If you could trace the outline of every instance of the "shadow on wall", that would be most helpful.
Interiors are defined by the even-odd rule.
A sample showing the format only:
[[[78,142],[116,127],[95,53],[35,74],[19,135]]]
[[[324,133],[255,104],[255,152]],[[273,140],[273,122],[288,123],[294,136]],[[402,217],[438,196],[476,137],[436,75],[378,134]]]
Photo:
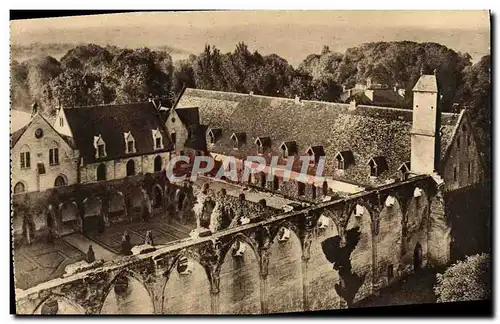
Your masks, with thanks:
[[[360,239],[361,235],[359,227],[355,227],[347,231],[345,242],[343,242],[341,237],[337,236],[328,238],[322,242],[322,249],[328,261],[333,264],[333,269],[339,272],[340,279],[340,283],[335,284],[334,288],[339,296],[344,299],[348,307],[352,307],[356,293],[364,282],[365,276],[361,276],[353,272],[350,258]]]

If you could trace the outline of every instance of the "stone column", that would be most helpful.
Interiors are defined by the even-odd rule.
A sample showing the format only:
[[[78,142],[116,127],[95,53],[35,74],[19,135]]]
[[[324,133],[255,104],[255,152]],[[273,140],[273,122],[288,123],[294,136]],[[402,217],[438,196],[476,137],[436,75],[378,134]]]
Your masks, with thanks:
[[[211,290],[211,306],[212,314],[219,314],[219,291],[220,293],[219,287],[212,287]]]
[[[309,308],[309,301],[308,296],[309,292],[308,275],[308,266],[309,256],[304,256],[303,254],[302,259],[302,264],[301,262],[302,268],[302,276],[303,296],[303,310],[308,312]]]
[[[267,248],[259,250],[260,258],[260,288],[261,310],[261,314],[267,314],[268,312],[267,298],[268,284],[267,280],[268,274],[269,252]]]

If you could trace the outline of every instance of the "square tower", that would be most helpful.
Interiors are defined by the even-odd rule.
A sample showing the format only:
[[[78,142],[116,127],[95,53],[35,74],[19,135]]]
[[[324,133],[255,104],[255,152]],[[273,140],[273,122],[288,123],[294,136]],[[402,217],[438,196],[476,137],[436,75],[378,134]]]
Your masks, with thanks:
[[[440,116],[439,97],[437,81],[435,75],[421,75],[413,90],[413,113],[411,137],[411,171],[418,174],[430,174],[438,170],[438,166],[440,155],[440,136],[439,132],[440,128]]]

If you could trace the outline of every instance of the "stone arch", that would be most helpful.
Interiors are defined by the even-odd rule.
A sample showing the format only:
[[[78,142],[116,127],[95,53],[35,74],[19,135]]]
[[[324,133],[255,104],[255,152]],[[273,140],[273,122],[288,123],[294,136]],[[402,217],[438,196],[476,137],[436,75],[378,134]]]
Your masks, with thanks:
[[[102,164],[99,164],[96,170],[96,177],[97,181],[105,181],[106,179],[107,169],[105,163],[100,163]]]
[[[144,197],[141,188],[137,186],[131,186],[127,196],[126,199],[126,203],[128,208],[129,218],[134,219],[140,219],[141,215],[143,201]]]
[[[83,228],[85,233],[100,232],[104,231],[104,221],[102,213],[102,201],[98,196],[93,195],[84,199],[83,202],[84,207]]]
[[[340,298],[335,290],[335,286],[340,279],[337,271],[333,269],[331,264],[326,257],[322,247],[322,242],[330,237],[337,237],[340,242],[339,232],[339,228],[336,222],[336,218],[332,211],[324,209],[321,214],[316,225],[312,239],[310,249],[310,257],[308,261],[308,269],[312,269],[307,274],[307,284],[308,306],[309,310],[319,310],[336,309],[340,307]],[[329,220],[327,221],[321,218],[324,217]]]
[[[163,165],[162,157],[159,155],[157,155],[154,159],[154,172],[158,172],[162,170],[162,163]]]
[[[21,180],[16,183],[13,188],[13,192],[14,194],[18,194],[25,193],[27,190],[27,184],[23,181]]]
[[[79,209],[77,203],[74,201],[67,201],[59,204],[59,220],[60,228],[59,232],[61,235],[70,234],[78,231],[80,224],[81,220],[79,214]]]
[[[211,286],[205,268],[198,262],[198,258],[191,255],[185,251],[181,251],[174,259],[172,265],[168,271],[168,278],[163,288],[162,309],[162,314],[212,314],[211,301]]]
[[[100,314],[155,314],[153,299],[153,295],[147,285],[143,284],[143,279],[138,275],[132,271],[128,270],[124,270],[116,275],[110,283],[106,294],[103,299]]]
[[[383,207],[379,214],[377,221],[374,225],[374,241],[377,246],[376,248],[374,282],[379,286],[385,286],[390,282],[386,272],[390,265],[394,270],[394,274],[391,279],[396,278],[400,275],[403,269],[402,258],[403,230],[403,213],[400,201],[396,196],[390,195],[383,197]]]
[[[55,179],[54,183],[54,187],[59,187],[68,185],[68,181],[66,176],[63,174],[59,174]]]
[[[135,163],[134,159],[131,159],[127,161],[126,166],[126,176],[134,176],[136,173],[135,167]]]
[[[260,273],[259,256],[256,250],[256,244],[250,239],[239,232],[227,245],[228,248],[224,251],[221,257],[220,272],[219,312],[223,314],[257,314],[261,313],[260,279]]]
[[[153,208],[161,208],[163,204],[163,192],[162,187],[158,184],[157,184],[153,186],[152,195],[152,200]]]
[[[402,258],[405,268],[405,272],[409,272],[412,271],[413,265],[413,248],[417,242],[420,242],[422,249],[422,266],[427,265],[428,235],[428,231],[430,218],[429,215],[430,205],[428,195],[426,191],[422,189],[419,193],[420,197],[415,197],[415,195],[411,198],[407,206],[403,226]]]
[[[62,295],[56,294],[52,294],[36,306],[32,314],[38,314],[42,315],[43,314],[50,315],[54,314],[63,315],[72,315],[79,314],[83,315],[86,313],[84,308],[80,305],[72,300]],[[57,302],[57,307],[50,306],[52,313],[45,313],[46,309],[43,307],[53,302]]]
[[[373,285],[373,266],[374,262],[373,257],[373,236],[372,217],[373,213],[369,205],[364,200],[360,199],[349,209],[348,221],[345,231],[346,238],[353,237],[350,233],[355,232],[357,227],[360,233],[359,239],[355,247],[350,256],[350,261],[353,273],[363,279],[362,283],[355,295],[354,302],[356,302],[371,294]],[[349,243],[347,244],[354,244],[355,242]]]
[[[118,223],[126,218],[126,205],[125,198],[124,194],[120,191],[114,191],[109,198],[108,209],[108,219],[111,224]]]
[[[293,229],[293,225],[288,222],[281,222],[275,234],[269,249],[270,254],[269,259],[267,283],[268,281],[267,302],[268,313],[273,313],[303,311],[303,293],[302,270],[302,245],[299,237]],[[288,229],[286,235],[280,234],[281,229]]]

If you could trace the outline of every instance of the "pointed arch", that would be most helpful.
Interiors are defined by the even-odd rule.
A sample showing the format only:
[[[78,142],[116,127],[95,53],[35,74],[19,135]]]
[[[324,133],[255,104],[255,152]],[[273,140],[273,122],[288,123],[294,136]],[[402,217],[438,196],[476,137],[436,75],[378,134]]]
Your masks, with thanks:
[[[155,314],[153,295],[148,286],[144,284],[142,277],[129,269],[125,269],[117,274],[109,284],[107,291],[102,300],[100,314]],[[124,289],[116,290],[117,284],[121,284],[125,286]]]
[[[226,246],[221,257],[221,263],[219,266],[220,279],[219,290],[219,310],[221,314],[258,314],[261,312],[260,283],[260,266],[259,262],[260,258],[256,249],[256,243],[241,233],[237,233]]]
[[[302,271],[302,256],[303,254],[301,242],[291,223],[285,221],[280,223],[271,235],[273,239],[269,249],[268,280],[269,287],[268,290],[268,311],[271,313],[290,312],[303,311],[303,294]],[[288,233],[282,231],[282,229],[288,229]]]
[[[43,306],[54,301],[58,302],[58,305],[56,314],[65,314],[69,315],[78,314],[86,314],[85,309],[80,305],[74,301],[70,299],[65,296],[57,294],[52,294],[38,304],[33,311],[32,314],[42,314]],[[61,302],[68,304],[66,307],[61,307]]]
[[[208,314],[212,313],[211,304],[211,285],[206,270],[201,264],[198,257],[186,250],[181,250],[175,257],[170,267],[166,273],[168,279],[163,287],[162,292],[163,296],[162,309],[162,314]],[[182,262],[182,267],[179,266]]]
[[[54,182],[54,187],[59,187],[68,185],[68,181],[66,176],[63,174],[59,174],[56,178]]]
[[[25,193],[27,190],[27,186],[25,182],[23,181],[18,181],[14,186],[13,192],[14,194],[18,194]]]

